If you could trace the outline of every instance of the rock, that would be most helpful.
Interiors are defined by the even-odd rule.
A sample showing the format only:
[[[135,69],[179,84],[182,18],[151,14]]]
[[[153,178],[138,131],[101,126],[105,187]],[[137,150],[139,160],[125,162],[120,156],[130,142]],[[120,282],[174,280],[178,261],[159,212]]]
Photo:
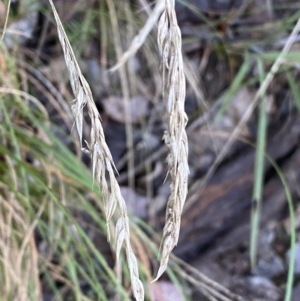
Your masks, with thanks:
[[[277,300],[279,301],[281,298],[279,290],[272,281],[264,277],[256,276],[255,277],[251,277],[249,280],[250,288],[252,288],[256,293],[259,297],[263,297],[263,300],[269,300],[269,301],[273,300]]]
[[[300,297],[300,284],[299,282],[293,290],[292,296],[292,300],[290,301],[299,301]]]
[[[124,102],[123,98],[114,96],[109,97],[105,99],[104,98],[103,103],[105,111],[109,117],[115,121],[122,123],[125,123],[126,120],[125,115],[125,111]],[[148,107],[149,102],[148,101],[145,97],[139,96],[130,99],[129,104],[131,112],[131,121],[135,124],[140,122],[145,118],[148,113],[149,112]]]
[[[144,196],[138,194],[130,188],[128,187],[121,187],[121,193],[127,205],[128,210],[134,215],[140,217],[138,218],[145,219],[147,216],[147,198]]]
[[[300,275],[300,243],[296,243],[295,248],[296,253],[295,260],[295,268],[294,273],[298,275]],[[290,250],[287,252],[286,259],[287,264],[289,264],[290,252],[292,250]]]
[[[86,60],[85,72],[87,80],[91,88],[95,99],[100,98],[100,96],[106,91],[102,82],[106,79],[104,72],[101,67],[99,61],[100,60],[92,59],[88,59],[90,60]]]
[[[281,291],[278,289],[272,281],[264,277],[256,276],[252,277],[236,279],[232,287],[233,290],[240,295],[243,296],[243,300],[252,301],[279,301],[283,300]]]
[[[27,0],[23,2],[23,6],[25,11],[22,14],[21,18],[12,22],[7,28],[4,38],[4,42],[8,48],[12,48],[15,45],[19,45],[23,46],[32,38],[34,31],[38,18],[38,9],[39,5],[36,1],[32,0]]]
[[[284,273],[285,269],[285,267],[282,259],[277,255],[273,252],[270,252],[268,255],[258,261],[258,263],[253,272],[256,275],[268,278],[272,278]]]
[[[149,289],[151,297],[151,300],[156,301],[170,301],[168,300],[177,301],[183,301],[185,300],[183,296],[179,290],[173,283],[165,281],[157,281],[159,282],[152,283],[150,284]]]

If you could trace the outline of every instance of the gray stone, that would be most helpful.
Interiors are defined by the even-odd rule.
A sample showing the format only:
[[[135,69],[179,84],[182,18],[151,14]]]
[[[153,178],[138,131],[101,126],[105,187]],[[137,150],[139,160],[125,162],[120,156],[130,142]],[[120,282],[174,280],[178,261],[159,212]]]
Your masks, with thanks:
[[[285,269],[284,263],[282,259],[275,253],[274,252],[270,252],[267,256],[265,256],[258,261],[258,263],[253,272],[256,275],[264,277],[271,278],[270,279],[284,273]]]
[[[295,246],[296,255],[295,258],[295,268],[294,273],[298,275],[300,275],[300,243],[297,243]],[[286,259],[287,264],[289,263],[290,255],[290,251],[292,250],[290,250],[287,252]],[[300,297],[299,295],[299,299],[300,301]]]

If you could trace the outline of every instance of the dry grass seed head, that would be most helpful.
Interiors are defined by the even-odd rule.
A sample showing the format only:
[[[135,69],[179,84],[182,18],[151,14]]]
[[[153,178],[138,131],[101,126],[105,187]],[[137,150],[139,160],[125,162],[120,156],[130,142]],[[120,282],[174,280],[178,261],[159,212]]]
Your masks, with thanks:
[[[63,49],[66,63],[70,76],[70,81],[75,98],[72,107],[72,112],[74,117],[81,144],[82,139],[83,117],[83,109],[86,105],[91,122],[90,143],[87,143],[87,147],[84,151],[90,153],[92,160],[92,168],[94,178],[100,186],[100,188],[103,192],[103,197],[107,223],[113,215],[118,203],[121,215],[118,220],[116,230],[116,244],[117,258],[119,258],[119,253],[122,245],[125,243],[126,256],[129,268],[133,294],[137,301],[144,300],[144,291],[143,286],[139,278],[138,267],[136,258],[132,250],[130,242],[129,222],[128,220],[126,204],[121,194],[120,189],[114,174],[114,165],[111,154],[105,140],[104,134],[98,111],[94,102],[90,88],[87,82],[82,74],[73,51],[56,10],[53,4],[52,0],[48,0],[53,11],[57,26],[59,39]],[[108,172],[109,181],[111,185],[110,190],[109,188],[105,173],[106,169]]]
[[[185,131],[185,127],[187,123],[187,116],[184,110],[184,105],[186,89],[182,55],[181,50],[181,34],[177,22],[175,10],[175,0],[165,0],[165,8],[158,25],[158,45],[162,62],[164,97],[167,113],[167,130],[164,134],[164,140],[169,150],[169,154],[167,159],[168,165],[168,171],[171,177],[172,182],[171,187],[171,194],[167,203],[166,218],[166,223],[163,232],[163,236],[161,246],[162,251],[160,267],[157,276],[155,280],[159,278],[166,269],[171,251],[177,244],[179,235],[182,209],[186,200],[189,169],[188,166],[188,149],[187,136]]]

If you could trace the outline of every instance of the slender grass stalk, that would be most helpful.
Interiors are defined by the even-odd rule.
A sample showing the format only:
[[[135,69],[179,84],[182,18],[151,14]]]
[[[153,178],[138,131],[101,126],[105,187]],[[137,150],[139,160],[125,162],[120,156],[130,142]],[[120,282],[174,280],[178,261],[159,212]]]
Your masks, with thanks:
[[[5,21],[1,37],[0,41],[3,41],[7,27],[9,15],[11,3],[11,0],[9,0],[8,3],[7,10],[6,14]]]
[[[248,54],[246,52],[244,61],[239,70],[233,81],[225,98],[215,118],[215,122],[217,125],[220,121],[224,113],[230,104],[234,96],[240,88],[246,76],[249,71],[251,65],[251,61]]]
[[[300,112],[300,92],[296,82],[294,78],[291,73],[292,72],[287,71],[286,74],[287,79],[293,96],[295,103],[296,106],[299,112]]]
[[[253,193],[251,217],[251,223],[250,246],[250,260],[252,269],[256,265],[257,257],[258,236],[262,201],[263,192],[264,176],[264,161],[266,145],[267,133],[267,113],[266,109],[267,105],[266,100],[266,96],[262,94],[259,110],[258,132],[257,139],[257,144],[255,160],[254,182]],[[263,63],[259,58],[257,61],[260,78],[261,84],[264,77]]]
[[[287,182],[280,168],[274,160],[268,156],[267,157],[269,161],[270,161],[277,173],[283,185],[288,205],[290,220],[290,255],[288,267],[288,272],[286,286],[284,301],[291,301],[293,288],[294,278],[295,265],[296,253],[296,228],[295,213],[292,196]]]

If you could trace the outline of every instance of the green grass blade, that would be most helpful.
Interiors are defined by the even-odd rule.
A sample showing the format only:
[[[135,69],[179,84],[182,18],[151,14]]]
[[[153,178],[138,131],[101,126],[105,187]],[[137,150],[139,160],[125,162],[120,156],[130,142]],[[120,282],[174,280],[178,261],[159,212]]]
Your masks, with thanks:
[[[250,250],[250,260],[252,269],[256,265],[257,255],[257,243],[258,236],[260,219],[262,198],[263,193],[264,173],[264,160],[266,144],[267,134],[267,125],[266,96],[264,95],[261,100],[259,108],[259,119],[258,123],[257,144],[255,160],[254,181],[252,205],[251,218]],[[261,83],[264,78],[264,73],[262,60],[258,59],[257,61],[260,78]]]
[[[245,59],[236,76],[234,79],[232,84],[226,96],[224,101],[221,106],[215,118],[215,124],[219,123],[224,113],[230,104],[233,98],[233,97],[240,88],[250,68],[250,60],[248,55],[246,53],[245,58]]]
[[[297,84],[294,78],[291,73],[292,72],[287,71],[286,74],[287,79],[292,93],[293,97],[295,101],[296,106],[299,112],[300,112],[300,92]]]
[[[288,206],[290,218],[290,230],[291,234],[290,241],[290,255],[288,267],[288,273],[285,294],[284,301],[291,301],[293,288],[294,278],[295,265],[296,251],[296,228],[295,213],[292,196],[287,182],[280,168],[274,160],[268,156],[268,160],[270,161],[277,173],[284,187],[285,194],[287,199]]]

